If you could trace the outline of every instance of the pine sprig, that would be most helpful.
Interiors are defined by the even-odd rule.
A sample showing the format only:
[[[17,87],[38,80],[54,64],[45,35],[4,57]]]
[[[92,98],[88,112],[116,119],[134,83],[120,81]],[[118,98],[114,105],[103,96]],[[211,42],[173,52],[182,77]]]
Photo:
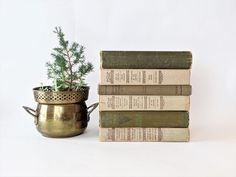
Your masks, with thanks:
[[[48,62],[47,61],[46,66],[48,70],[48,79],[51,79],[53,82],[52,86],[53,90],[57,91],[74,90],[79,90],[81,87],[86,86],[85,80],[85,76],[92,71],[93,71],[93,67],[92,63],[88,62],[85,61],[84,50],[84,46],[77,44],[79,43],[73,42],[70,46],[69,41],[65,40],[64,36],[65,36],[60,27],[55,27],[54,33],[56,33],[59,40],[59,46],[55,48],[53,48],[53,52],[51,54],[54,60],[53,63]]]

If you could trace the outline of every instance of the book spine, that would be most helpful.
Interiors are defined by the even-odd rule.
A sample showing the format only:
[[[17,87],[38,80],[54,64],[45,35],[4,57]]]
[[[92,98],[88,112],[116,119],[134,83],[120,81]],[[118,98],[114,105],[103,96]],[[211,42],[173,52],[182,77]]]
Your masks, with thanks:
[[[144,112],[138,111],[140,112],[134,111],[121,111],[117,112],[107,111],[103,111],[105,112],[100,112],[100,127],[105,128],[120,128],[131,127],[162,128],[187,128],[189,124],[189,116],[188,112],[182,111],[154,111],[148,112],[142,111]]]
[[[172,52],[150,51],[101,51],[100,55],[101,57],[101,64],[102,68],[111,69],[111,68],[118,69],[151,69],[189,69],[191,68],[192,60],[192,56],[191,52],[187,51],[179,52]]]
[[[190,85],[190,70],[162,70],[142,69],[101,69],[100,74],[101,74],[100,78],[101,78],[100,84],[103,85]]]
[[[98,94],[101,95],[170,95],[180,95],[187,96],[191,95],[191,85],[164,85],[166,86],[160,85],[135,85],[137,86],[129,85],[99,85],[98,88]]]
[[[99,110],[102,111],[113,111],[138,110],[142,110],[155,111],[159,110],[166,111],[170,110],[173,111],[177,110],[184,111],[188,111],[189,109],[190,101],[190,97],[188,96],[155,96],[135,95],[129,95],[131,96],[125,95],[100,95],[99,98]]]
[[[190,136],[189,129],[187,128],[100,128],[99,135],[99,137],[100,141],[105,142],[137,142],[141,141],[154,142],[158,141],[163,142],[187,142],[190,140]]]

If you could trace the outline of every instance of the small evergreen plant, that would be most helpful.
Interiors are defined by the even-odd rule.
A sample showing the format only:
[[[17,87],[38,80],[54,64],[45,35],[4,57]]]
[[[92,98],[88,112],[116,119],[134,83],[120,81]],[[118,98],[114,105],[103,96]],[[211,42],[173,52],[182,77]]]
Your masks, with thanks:
[[[46,66],[48,71],[47,76],[48,74],[48,79],[52,80],[52,85],[51,87],[52,91],[67,91],[78,90],[85,86],[86,86],[85,80],[85,76],[92,71],[93,71],[93,67],[92,63],[88,62],[85,61],[84,51],[84,47],[78,43],[74,42],[71,44],[69,44],[69,41],[65,40],[64,36],[65,36],[60,27],[55,27],[54,34],[55,32],[59,40],[59,47],[53,48],[53,53],[52,51],[51,55],[54,59],[52,63],[47,61]]]

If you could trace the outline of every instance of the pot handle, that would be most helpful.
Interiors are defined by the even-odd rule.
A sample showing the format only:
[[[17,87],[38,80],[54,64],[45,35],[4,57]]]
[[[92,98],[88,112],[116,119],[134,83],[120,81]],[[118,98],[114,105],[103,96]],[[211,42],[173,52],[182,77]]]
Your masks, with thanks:
[[[99,104],[100,103],[95,103],[91,105],[86,109],[89,110],[91,107],[91,109],[92,110],[88,111],[87,115],[87,121],[91,120],[90,119],[90,115],[95,108],[96,110],[96,108]]]
[[[33,109],[32,108],[25,106],[23,106],[23,110],[24,108],[26,112],[27,112],[34,117],[34,122],[36,126],[38,123],[38,121],[37,112]]]

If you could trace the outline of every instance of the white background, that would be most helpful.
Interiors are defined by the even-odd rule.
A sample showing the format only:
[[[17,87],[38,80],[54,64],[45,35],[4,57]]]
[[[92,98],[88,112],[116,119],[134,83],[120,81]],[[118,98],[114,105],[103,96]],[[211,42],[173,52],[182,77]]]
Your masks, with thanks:
[[[73,0],[0,0],[0,176],[94,176],[175,176],[236,176],[236,57],[236,0],[116,0]],[[98,109],[93,113],[87,130],[83,135],[66,139],[57,139],[45,138],[37,132],[32,119],[20,106],[25,105],[35,108],[36,104],[33,99],[32,88],[42,83],[47,84],[46,70],[45,63],[50,60],[51,49],[57,45],[57,39],[52,31],[55,26],[61,26],[66,34],[67,39],[78,41],[86,47],[86,58],[95,65],[95,71],[87,77],[87,81],[91,88],[88,105],[98,101],[97,88],[99,80],[99,51],[104,49],[123,50],[191,50],[193,54],[193,61],[191,81],[193,88],[190,117],[191,143],[99,143],[98,138]]]

